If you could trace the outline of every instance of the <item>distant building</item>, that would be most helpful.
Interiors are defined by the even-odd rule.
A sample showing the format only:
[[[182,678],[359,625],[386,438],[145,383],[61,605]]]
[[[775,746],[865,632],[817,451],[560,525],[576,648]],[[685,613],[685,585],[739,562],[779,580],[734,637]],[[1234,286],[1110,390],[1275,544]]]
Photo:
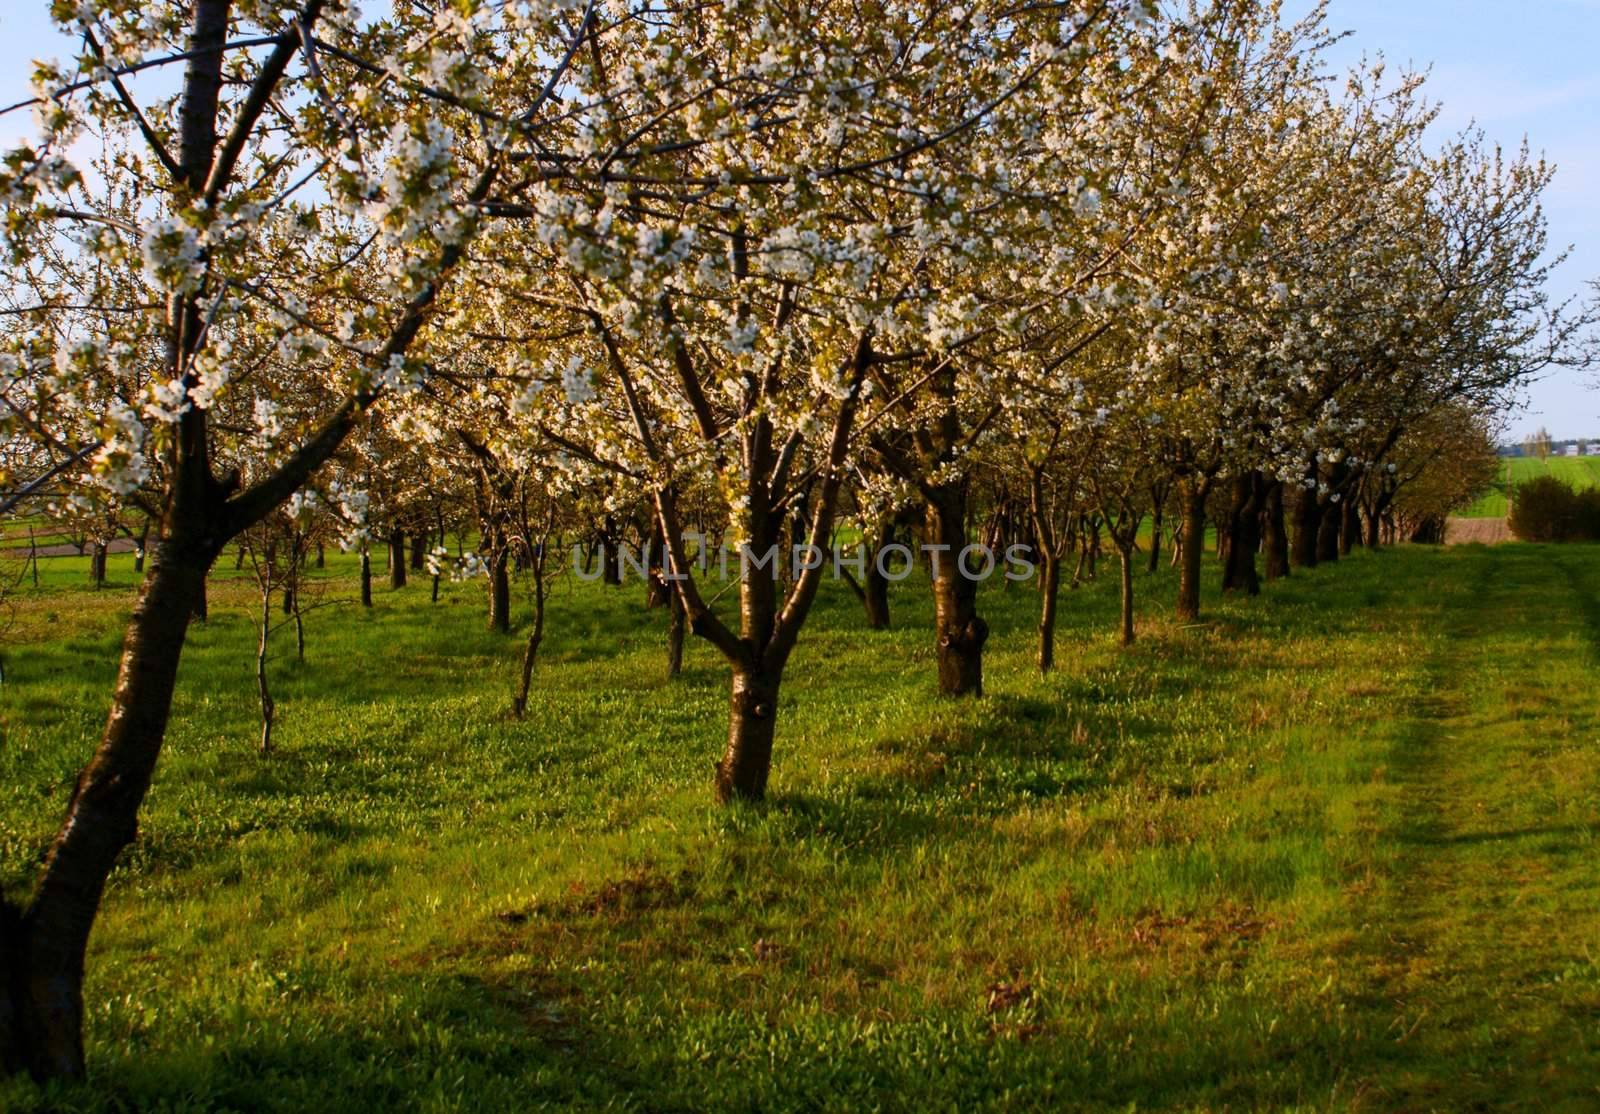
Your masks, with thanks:
[[[1565,455],[1575,457],[1581,455],[1580,446],[1574,442],[1566,446]]]

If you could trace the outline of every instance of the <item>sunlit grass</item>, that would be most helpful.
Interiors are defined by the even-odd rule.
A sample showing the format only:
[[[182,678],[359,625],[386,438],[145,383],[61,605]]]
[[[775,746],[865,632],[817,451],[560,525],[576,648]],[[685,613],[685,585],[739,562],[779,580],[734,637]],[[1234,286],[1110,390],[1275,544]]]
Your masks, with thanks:
[[[984,593],[994,633],[981,703],[936,698],[929,607],[916,579],[895,590],[895,630],[869,633],[848,590],[829,584],[787,676],[770,802],[726,811],[710,804],[709,777],[724,731],[724,673],[709,647],[693,643],[682,678],[664,677],[664,614],[643,610],[641,589],[563,583],[553,601],[535,701],[525,722],[507,717],[518,641],[484,631],[481,591],[453,584],[430,606],[426,584],[312,612],[304,666],[283,636],[272,666],[280,712],[276,755],[256,754],[250,588],[225,559],[187,651],[168,746],[135,845],[116,874],[94,942],[88,989],[92,1089],[54,1096],[57,1107],[153,1110],[914,1109],[1081,1107],[1332,1108],[1591,1107],[1600,1099],[1600,875],[1594,664],[1600,649],[1600,549],[1390,550],[1296,576],[1254,601],[1209,598],[1203,627],[1170,624],[1171,576],[1142,576],[1141,639],[1130,651],[1114,646],[1115,568],[1064,598],[1057,674],[1032,671],[1035,596],[1025,587]],[[102,720],[132,580],[127,557],[113,557],[111,587],[90,591],[83,560],[46,561],[46,586],[18,600],[0,693],[0,865],[13,887],[25,884]],[[353,565],[336,558],[320,600],[353,599]],[[41,1101],[12,1083],[14,1106]]]

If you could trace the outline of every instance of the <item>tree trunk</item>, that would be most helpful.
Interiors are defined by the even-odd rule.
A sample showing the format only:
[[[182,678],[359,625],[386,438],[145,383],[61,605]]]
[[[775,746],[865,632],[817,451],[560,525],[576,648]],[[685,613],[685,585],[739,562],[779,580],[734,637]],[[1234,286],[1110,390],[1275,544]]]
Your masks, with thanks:
[[[1190,478],[1184,482],[1180,490],[1180,498],[1182,513],[1182,561],[1176,613],[1179,620],[1193,622],[1200,616],[1201,574],[1206,520],[1205,505],[1209,480]]]
[[[315,567],[319,569],[325,568],[326,561],[324,545],[320,540],[316,546],[316,550]]]
[[[391,589],[400,589],[407,585],[407,558],[406,539],[403,531],[397,528],[391,531],[389,538],[389,572]]]
[[[107,543],[97,541],[93,545],[91,552],[90,569],[90,581],[97,589],[104,585],[106,579],[107,565]]]
[[[0,1062],[25,1068],[38,1079],[81,1079],[84,1075],[82,1032],[82,991],[85,951],[107,878],[121,850],[136,836],[138,811],[148,789],[162,745],[187,626],[203,595],[206,570],[214,556],[166,541],[158,543],[150,574],[142,583],[124,644],[111,708],[98,749],[77,780],[64,820],[48,852],[34,896],[25,912],[6,905],[0,914],[5,936],[8,1004],[0,1004]]]
[[[1134,577],[1133,573],[1134,555],[1131,547],[1119,550],[1121,583],[1120,644],[1124,646],[1132,645],[1135,640],[1134,613]]]
[[[1362,531],[1358,503],[1348,493],[1341,503],[1341,523],[1339,543],[1339,550],[1341,557],[1348,557],[1355,545],[1359,543]]]
[[[505,546],[495,546],[489,568],[488,603],[488,629],[500,633],[509,633],[511,628],[510,613],[511,608],[508,556]]]
[[[146,553],[151,528],[149,519],[147,517],[136,541],[134,559],[134,572],[141,574],[145,571]]]
[[[935,603],[936,645],[940,691],[950,695],[982,695],[982,654],[989,627],[976,611],[977,581],[961,572],[957,558],[966,545],[965,523],[966,491],[961,485],[950,485],[936,491],[924,506],[926,534],[930,544],[946,547],[941,551],[930,551],[930,576]]]
[[[1044,555],[1040,590],[1041,596],[1038,635],[1037,665],[1041,674],[1050,672],[1054,664],[1054,638],[1058,604],[1061,564],[1060,557],[1052,553]]]
[[[770,770],[778,706],[779,677],[758,670],[735,670],[732,677],[729,731],[726,751],[716,770],[715,789],[717,800],[723,804],[735,800],[759,800],[764,798]]]
[[[423,571],[426,566],[427,544],[428,539],[425,531],[419,530],[410,538],[410,570],[415,571]]]
[[[256,676],[261,719],[260,753],[264,755],[270,754],[272,749],[272,731],[275,715],[275,703],[270,693],[267,664],[270,641],[272,615],[271,604],[272,593],[269,579],[262,589],[258,650],[256,660]]]
[[[1339,540],[1342,515],[1339,504],[1333,503],[1330,498],[1330,502],[1319,510],[1319,523],[1316,538],[1318,564],[1336,562],[1340,555]]]
[[[370,554],[368,549],[364,543],[360,552],[360,602],[363,607],[369,608],[373,607],[372,586],[372,574]]]
[[[1291,562],[1294,567],[1313,568],[1318,564],[1318,537],[1322,515],[1315,488],[1303,488],[1299,489],[1295,517],[1295,527],[1291,552]]]
[[[1265,530],[1265,576],[1268,581],[1280,579],[1290,574],[1289,540],[1285,522],[1282,481],[1274,479],[1268,482],[1264,496],[1265,504],[1264,520]]]
[[[1262,481],[1258,472],[1247,472],[1235,478],[1230,513],[1230,542],[1225,563],[1222,585],[1224,592],[1241,592],[1251,596],[1259,594],[1260,582],[1255,559],[1260,546],[1260,514]]]
[[[667,659],[667,677],[677,677],[681,673],[684,649],[686,626],[686,612],[680,595],[675,591],[671,591],[669,601],[670,614],[668,630]]]
[[[1152,518],[1152,529],[1147,566],[1147,573],[1152,575],[1158,572],[1161,550],[1163,526],[1163,515],[1158,511]]]

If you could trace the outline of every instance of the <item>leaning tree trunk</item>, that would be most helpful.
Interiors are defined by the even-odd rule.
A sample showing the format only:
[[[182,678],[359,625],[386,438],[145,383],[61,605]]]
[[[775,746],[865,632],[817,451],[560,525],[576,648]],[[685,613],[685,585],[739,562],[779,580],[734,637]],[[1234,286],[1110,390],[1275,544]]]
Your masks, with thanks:
[[[930,574],[935,606],[937,660],[940,691],[952,695],[982,695],[982,654],[989,633],[988,624],[976,613],[977,581],[961,572],[959,556],[966,545],[965,523],[966,493],[963,485],[950,485],[931,493],[924,507],[926,533],[930,544],[946,548],[930,552]]]
[[[1182,518],[1182,559],[1176,613],[1180,620],[1193,622],[1200,616],[1201,574],[1206,520],[1205,507],[1209,482],[1192,477],[1182,484],[1180,491]]]
[[[1,960],[6,978],[0,982],[0,1065],[25,1069],[38,1079],[82,1079],[84,1072],[82,1033],[84,955],[106,881],[121,850],[135,837],[137,813],[148,789],[163,740],[187,625],[202,599],[207,568],[214,557],[168,541],[159,542],[130,621],[110,712],[98,749],[77,780],[63,823],[47,854],[39,883],[26,910],[0,905]]]
[[[1055,631],[1057,615],[1061,569],[1061,558],[1053,551],[1044,554],[1040,592],[1041,596],[1038,635],[1037,665],[1041,674],[1050,672],[1054,665]]]
[[[1289,538],[1285,522],[1282,481],[1274,479],[1268,482],[1264,495],[1265,508],[1263,516],[1264,526],[1265,576],[1268,581],[1284,578],[1290,574]]]

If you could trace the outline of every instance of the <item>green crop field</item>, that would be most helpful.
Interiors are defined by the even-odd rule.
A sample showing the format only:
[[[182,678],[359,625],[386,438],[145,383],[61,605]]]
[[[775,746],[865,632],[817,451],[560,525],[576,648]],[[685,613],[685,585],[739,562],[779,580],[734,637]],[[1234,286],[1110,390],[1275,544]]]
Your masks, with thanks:
[[[91,947],[87,995],[90,1084],[79,1089],[0,1083],[0,1109],[143,1111],[1105,1109],[1595,1109],[1600,1097],[1600,765],[1594,758],[1600,719],[1600,549],[1519,546],[1384,550],[1295,575],[1255,601],[1207,597],[1204,625],[1170,623],[1171,574],[1141,575],[1140,642],[1114,646],[1115,571],[1064,597],[1059,672],[1042,680],[1030,666],[1035,597],[1025,586],[980,597],[994,627],[984,699],[937,700],[926,586],[896,588],[894,630],[867,635],[853,596],[829,583],[784,685],[772,794],[763,806],[714,807],[708,784],[725,725],[725,672],[699,643],[677,681],[663,677],[663,615],[642,609],[637,590],[559,583],[528,719],[506,715],[519,640],[486,633],[475,587],[381,589],[370,613],[344,602],[311,612],[305,665],[284,637],[271,665],[280,714],[277,753],[257,754],[249,587],[223,567],[213,584],[211,622],[192,628],[164,757],[135,844],[116,871]],[[133,580],[126,557],[113,557],[111,587],[90,590],[81,559],[45,561],[46,584],[13,597],[0,698],[0,868],[8,885],[26,885],[102,720]],[[339,558],[318,590],[324,603],[352,598],[351,565]]]
[[[1502,518],[1509,512],[1508,495],[1516,485],[1541,475],[1552,475],[1577,489],[1600,486],[1600,456],[1554,457],[1542,461],[1535,457],[1503,458],[1500,477],[1493,487],[1462,513],[1462,517],[1485,518]]]

